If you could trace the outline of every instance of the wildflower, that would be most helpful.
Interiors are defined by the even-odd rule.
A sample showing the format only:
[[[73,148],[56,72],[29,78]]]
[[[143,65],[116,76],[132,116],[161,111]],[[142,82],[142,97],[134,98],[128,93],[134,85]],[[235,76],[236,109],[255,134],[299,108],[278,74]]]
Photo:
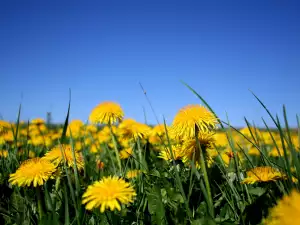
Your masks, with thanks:
[[[286,175],[275,168],[267,166],[263,167],[256,167],[246,172],[247,176],[242,182],[244,184],[252,184],[262,182],[268,182],[277,180],[282,179],[286,179]]]
[[[279,148],[279,150],[275,147],[274,146],[268,154],[269,156],[276,157],[282,157],[284,156],[284,152],[283,148]],[[289,152],[286,153],[289,154]]]
[[[86,129],[87,134],[93,133],[92,134],[97,132],[97,127],[93,125],[88,125],[87,124]]]
[[[11,124],[8,122],[1,120],[0,121],[0,134],[2,134],[6,132],[10,129],[11,129]]]
[[[162,142],[166,139],[165,134],[165,128],[164,124],[158,124],[160,125],[156,125],[151,131],[149,137],[149,142],[153,144],[162,144]]]
[[[128,172],[127,170],[126,177],[129,179],[131,179],[136,177],[142,172],[139,170],[129,170]]]
[[[293,190],[290,194],[285,196],[280,200],[279,200],[277,205],[270,210],[268,218],[263,221],[265,225],[283,225],[300,224],[300,216],[299,218],[300,210],[300,193],[295,190]]]
[[[260,156],[261,153],[260,152],[256,147],[253,146],[249,148],[248,153],[249,155],[256,156]]]
[[[226,134],[227,133],[222,133],[218,132],[215,134],[216,144],[218,146],[227,146],[228,144],[228,140]]]
[[[130,140],[134,140],[139,139],[137,138],[143,139],[147,137],[151,131],[150,127],[145,124],[140,123],[135,121],[131,119],[127,119],[122,122],[119,127],[120,128],[119,133],[122,138]]]
[[[72,148],[70,145],[57,145],[45,154],[44,158],[50,161],[56,165],[65,163],[64,162],[64,158],[65,159],[67,166],[75,168],[73,155]],[[82,170],[84,167],[84,160],[82,154],[74,149],[74,151],[75,159],[78,170]],[[64,155],[62,153],[63,151]]]
[[[34,159],[29,159],[23,162],[14,174],[10,174],[9,182],[13,185],[16,185],[21,187],[24,186],[29,186],[33,183],[34,187],[43,185],[52,175],[56,170],[56,166],[47,160],[42,158],[32,158]]]
[[[120,203],[123,204],[133,203],[133,197],[136,196],[136,193],[132,186],[122,178],[114,176],[108,176],[110,177],[105,177],[101,180],[96,182],[88,187],[86,191],[83,195],[82,203],[87,205],[84,207],[88,210],[91,210],[95,208],[100,208],[100,212],[104,212],[106,209],[110,209],[112,212],[115,208],[120,211],[121,209]]]
[[[0,157],[7,158],[8,156],[8,151],[6,150],[0,150]]]
[[[34,158],[35,156],[35,152],[34,152],[31,150],[30,149],[27,153],[27,149],[25,152],[23,149],[20,149],[17,153],[18,156],[24,156],[28,154],[28,158]]]
[[[110,141],[111,139],[111,135],[110,128],[107,126],[105,127],[101,130],[99,131],[98,135],[98,139],[99,143],[106,143]],[[113,134],[114,132],[115,127],[113,125],[112,128]]]
[[[112,102],[104,102],[102,103],[101,103],[93,109],[89,117],[89,119],[92,123],[97,124],[111,124],[122,121],[123,117],[124,117],[124,113],[120,105],[116,103]]]
[[[72,120],[68,126],[67,132],[66,135],[70,137],[71,136],[76,139],[76,138],[80,137],[84,124],[83,123],[81,120]]]
[[[172,124],[172,132],[173,132],[175,136],[184,137],[190,138],[195,137],[196,131],[197,130],[206,132],[216,128],[217,122],[218,122],[216,117],[215,117],[213,113],[212,113],[204,107],[199,105],[188,105],[180,110],[175,117]]]
[[[119,154],[120,154],[120,159],[126,159],[130,157],[130,155],[131,157],[133,153],[132,148],[129,148],[121,150]]]
[[[97,144],[92,144],[90,147],[90,152],[93,153],[101,152],[102,151],[100,147],[101,146],[95,145]]]
[[[36,118],[32,120],[31,123],[31,124],[40,125],[45,124],[45,121],[43,119],[39,118]]]
[[[174,159],[175,160],[179,160],[183,158],[185,154],[186,153],[182,150],[182,146],[178,144],[177,145],[173,145],[172,147],[172,151]],[[163,159],[167,161],[171,161],[173,158],[172,159],[171,149],[168,149],[166,148],[164,149],[159,152],[159,156],[158,157]]]
[[[191,138],[183,141],[182,148],[186,157],[189,160],[183,160],[186,161],[195,159],[194,160],[195,164],[198,169],[200,166],[199,162],[200,160],[200,151],[199,147],[195,138]],[[198,139],[200,146],[202,150],[207,152],[208,149],[212,149],[212,145],[215,141],[214,137],[213,136],[214,133],[208,132],[202,132],[198,134]]]

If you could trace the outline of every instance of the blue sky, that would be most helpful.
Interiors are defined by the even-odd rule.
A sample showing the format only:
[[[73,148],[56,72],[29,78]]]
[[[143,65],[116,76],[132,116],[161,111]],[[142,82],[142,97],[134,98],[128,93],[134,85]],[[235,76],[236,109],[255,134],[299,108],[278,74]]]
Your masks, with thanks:
[[[155,123],[155,119],[139,85],[139,81],[144,86],[159,118],[165,117],[170,123],[177,111],[183,106],[200,102],[179,80],[185,81],[204,97],[221,118],[226,120],[226,111],[233,126],[244,126],[244,116],[262,126],[261,117],[267,118],[266,113],[249,91],[249,88],[261,98],[273,113],[282,114],[282,104],[286,105],[291,124],[296,125],[296,114],[300,113],[299,99],[300,67],[300,3],[288,1],[137,1],[67,1],[0,1],[0,76],[1,80],[0,97],[0,113],[5,120],[15,120],[19,104],[22,103],[22,120],[45,116],[47,111],[51,111],[54,122],[62,122],[66,115],[68,100],[68,88],[72,90],[71,118],[86,120],[93,107],[102,101],[110,100],[119,102],[123,107],[126,117],[132,117],[139,121],[144,122],[143,106],[145,108],[148,122]]]

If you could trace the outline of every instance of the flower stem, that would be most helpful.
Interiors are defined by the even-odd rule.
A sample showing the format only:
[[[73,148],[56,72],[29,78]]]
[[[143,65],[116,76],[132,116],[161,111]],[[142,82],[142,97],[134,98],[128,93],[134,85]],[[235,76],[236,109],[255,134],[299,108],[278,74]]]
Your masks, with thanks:
[[[122,168],[120,159],[119,152],[117,147],[117,143],[115,137],[113,133],[111,124],[109,124],[110,133],[112,137],[112,139],[114,146],[114,150],[116,155],[117,161],[119,168],[120,171],[118,172],[122,173]]]
[[[40,187],[38,187],[36,188],[37,194],[38,205],[38,209],[39,221],[41,222],[44,216],[44,209],[43,200]]]
[[[210,185],[207,173],[206,166],[205,157],[203,153],[203,151],[199,143],[198,143],[200,154],[200,161],[201,169],[203,173],[204,179],[205,184],[208,197],[208,204],[210,213],[212,218],[214,218],[214,209],[212,196],[211,191]]]

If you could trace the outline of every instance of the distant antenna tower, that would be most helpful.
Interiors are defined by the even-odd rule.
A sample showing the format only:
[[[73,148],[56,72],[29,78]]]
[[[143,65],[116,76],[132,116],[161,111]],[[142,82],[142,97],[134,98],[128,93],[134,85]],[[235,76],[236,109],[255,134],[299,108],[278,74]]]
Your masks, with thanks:
[[[47,112],[47,117],[46,118],[48,126],[49,125],[51,124],[52,120],[52,116],[51,112]]]

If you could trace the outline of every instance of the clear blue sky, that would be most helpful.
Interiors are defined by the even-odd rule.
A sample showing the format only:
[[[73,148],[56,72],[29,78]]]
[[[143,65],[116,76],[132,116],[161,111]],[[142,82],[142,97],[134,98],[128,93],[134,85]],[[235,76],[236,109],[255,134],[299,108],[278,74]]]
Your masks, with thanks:
[[[180,108],[188,104],[201,102],[188,89],[181,84],[180,80],[187,82],[206,99],[222,119],[226,119],[226,111],[232,124],[239,126],[244,125],[243,116],[262,126],[261,117],[267,117],[265,112],[247,89],[254,91],[266,104],[272,113],[282,113],[282,104],[286,104],[289,117],[292,125],[296,124],[296,114],[300,114],[300,73],[300,3],[288,1],[140,1],[73,1],[0,1],[0,74],[1,78],[0,99],[0,113],[5,120],[15,120],[19,103],[23,104],[22,119],[45,117],[47,111],[51,111],[55,122],[62,122],[66,115],[68,100],[68,88],[72,89],[71,119],[78,119],[86,120],[93,107],[102,101],[109,100],[120,102],[127,117],[132,117],[139,121],[144,121],[143,106],[146,110],[148,122],[154,123],[155,119],[139,86],[139,81],[143,84],[159,117],[165,116],[168,122],[172,122],[173,117]]]

